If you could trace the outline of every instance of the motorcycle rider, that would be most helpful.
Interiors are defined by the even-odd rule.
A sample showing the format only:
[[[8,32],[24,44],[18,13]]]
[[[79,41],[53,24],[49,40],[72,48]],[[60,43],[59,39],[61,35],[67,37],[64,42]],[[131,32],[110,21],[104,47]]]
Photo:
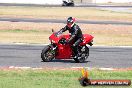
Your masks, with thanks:
[[[83,35],[81,30],[79,26],[74,22],[76,22],[75,18],[71,17],[70,16],[67,20],[67,25],[58,32],[57,34],[61,34],[66,31],[68,30],[71,35],[69,40],[66,42],[69,43],[73,42],[73,45],[71,46],[73,50],[74,54],[74,58],[78,57],[79,56],[79,52],[78,47],[80,43],[81,43],[83,39]]]

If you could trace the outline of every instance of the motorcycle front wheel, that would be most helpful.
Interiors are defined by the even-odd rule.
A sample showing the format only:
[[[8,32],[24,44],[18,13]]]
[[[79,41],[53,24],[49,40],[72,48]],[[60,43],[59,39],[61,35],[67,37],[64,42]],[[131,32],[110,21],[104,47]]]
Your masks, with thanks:
[[[42,50],[41,57],[44,62],[49,62],[53,60],[55,56],[55,51],[53,50],[52,49],[50,45],[48,45]]]

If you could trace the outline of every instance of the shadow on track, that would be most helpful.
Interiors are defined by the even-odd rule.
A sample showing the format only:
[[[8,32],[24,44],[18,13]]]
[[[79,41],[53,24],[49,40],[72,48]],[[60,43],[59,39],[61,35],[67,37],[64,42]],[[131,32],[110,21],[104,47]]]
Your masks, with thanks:
[[[60,60],[56,59],[50,62],[55,62],[68,63],[77,63],[73,60]],[[90,61],[84,61],[86,62],[82,62],[85,63],[92,62]],[[43,62],[45,61],[40,61]],[[48,63],[50,63],[49,61]]]

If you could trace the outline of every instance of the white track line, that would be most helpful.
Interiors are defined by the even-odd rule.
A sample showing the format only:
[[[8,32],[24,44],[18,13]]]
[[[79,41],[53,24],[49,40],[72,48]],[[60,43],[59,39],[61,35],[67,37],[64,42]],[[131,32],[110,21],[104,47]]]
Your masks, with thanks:
[[[0,67],[0,69],[14,69],[12,70],[16,69],[29,70],[27,69],[35,70],[39,70],[43,69],[41,70],[45,69],[56,70],[82,70],[80,69],[84,68],[88,70],[96,70],[109,71],[129,71],[127,70],[132,71],[132,67],[130,68],[98,68],[84,67],[75,67],[67,68],[53,67],[47,67],[49,68],[45,67],[47,68],[43,67],[38,67],[40,68],[34,67],[36,68],[30,67],[28,67],[24,66],[26,67],[13,66],[9,66],[7,67]]]

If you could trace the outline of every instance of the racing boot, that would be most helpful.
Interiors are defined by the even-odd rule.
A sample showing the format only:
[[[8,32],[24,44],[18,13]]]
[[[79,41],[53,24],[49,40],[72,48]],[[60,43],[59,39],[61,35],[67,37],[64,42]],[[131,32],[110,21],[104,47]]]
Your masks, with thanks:
[[[78,58],[79,57],[81,53],[79,52],[78,47],[73,45],[72,47],[73,53],[73,58]]]

